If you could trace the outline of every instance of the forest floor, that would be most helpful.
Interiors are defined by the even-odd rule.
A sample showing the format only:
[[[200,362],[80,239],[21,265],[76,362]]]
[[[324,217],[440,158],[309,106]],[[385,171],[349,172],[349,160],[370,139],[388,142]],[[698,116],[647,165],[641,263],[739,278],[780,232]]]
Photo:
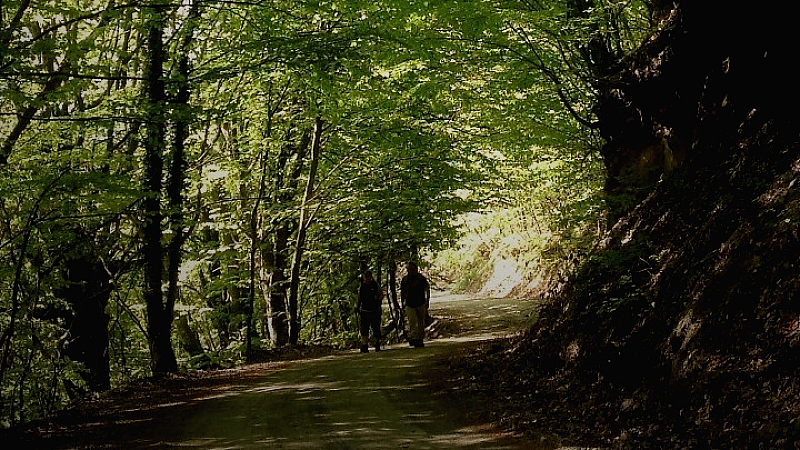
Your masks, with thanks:
[[[551,449],[555,446],[504,432],[485,419],[494,415],[491,393],[471,394],[453,388],[449,362],[480,347],[502,346],[503,336],[525,327],[535,320],[537,301],[504,299],[477,299],[464,296],[439,296],[432,301],[431,311],[434,321],[429,328],[430,339],[424,349],[413,349],[401,344],[387,346],[382,352],[334,351],[328,348],[304,347],[281,355],[289,360],[259,363],[232,369],[140,381],[95,400],[78,405],[54,417],[3,434],[4,448],[70,449],[85,448],[215,448],[238,449],[263,448],[288,449],[324,448],[347,449]]]

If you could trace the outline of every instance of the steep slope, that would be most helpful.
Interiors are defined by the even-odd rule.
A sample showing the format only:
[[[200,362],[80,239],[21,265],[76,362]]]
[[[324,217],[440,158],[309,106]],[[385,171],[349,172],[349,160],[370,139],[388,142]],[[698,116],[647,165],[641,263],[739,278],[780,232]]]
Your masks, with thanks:
[[[467,384],[507,394],[498,397],[507,411],[497,417],[513,427],[558,441],[625,448],[800,448],[800,186],[800,151],[797,107],[798,89],[791,78],[792,54],[787,15],[778,8],[754,10],[709,4],[662,10],[665,26],[608,81],[607,96],[597,108],[607,145],[604,150],[612,193],[635,192],[636,206],[626,212],[620,209],[620,219],[527,336],[503,352],[480,356],[480,362],[507,369],[480,372]]]

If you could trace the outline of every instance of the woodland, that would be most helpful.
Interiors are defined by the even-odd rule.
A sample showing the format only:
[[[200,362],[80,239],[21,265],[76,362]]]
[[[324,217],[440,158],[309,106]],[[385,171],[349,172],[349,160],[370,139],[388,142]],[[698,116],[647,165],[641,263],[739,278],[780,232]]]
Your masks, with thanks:
[[[493,392],[491,419],[509,429],[556,443],[621,448],[800,448],[800,386],[796,383],[800,345],[799,274],[800,166],[790,14],[777,4],[749,8],[718,2],[583,0],[324,0],[220,1],[210,0],[3,0],[0,4],[0,342],[0,422],[5,429],[46,417],[81,399],[94,397],[138,380],[257,361],[281,350],[308,347],[350,348],[358,341],[354,299],[360,272],[371,268],[389,295],[387,326],[399,340],[403,319],[396,295],[401,263],[418,260],[436,285],[470,292],[485,289],[501,266],[514,273],[509,296],[543,296],[540,318],[527,333],[451,361],[451,383],[465,391]]]

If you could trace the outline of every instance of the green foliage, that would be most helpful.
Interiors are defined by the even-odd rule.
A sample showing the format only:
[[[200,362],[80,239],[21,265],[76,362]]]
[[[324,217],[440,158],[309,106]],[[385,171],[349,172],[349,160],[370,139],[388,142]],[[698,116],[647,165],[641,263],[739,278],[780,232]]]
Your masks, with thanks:
[[[527,275],[555,272],[567,255],[590,245],[602,213],[596,137],[582,131],[575,117],[590,121],[593,91],[585,49],[598,36],[624,54],[641,35],[642,3],[601,2],[602,7],[572,17],[564,1],[535,6],[530,2],[378,0],[227,2],[159,3],[165,17],[165,101],[159,111],[144,103],[147,19],[141,7],[89,0],[56,2],[5,2],[2,12],[19,10],[19,20],[0,30],[0,225],[0,327],[10,337],[0,343],[1,420],[11,423],[43,415],[66,402],[68,385],[83,388],[80,364],[68,360],[58,347],[72,308],[61,298],[70,257],[103,264],[110,276],[109,327],[112,385],[150,374],[143,275],[140,202],[153,197],[141,189],[147,121],[156,116],[167,128],[163,161],[168,168],[176,141],[175,124],[190,118],[186,145],[187,177],[182,206],[161,204],[166,215],[182,211],[185,222],[161,224],[164,244],[181,228],[186,234],[179,273],[164,273],[164,280],[177,275],[181,292],[175,313],[189,315],[207,355],[177,355],[187,370],[205,365],[227,366],[243,359],[248,338],[258,347],[269,347],[267,315],[277,260],[288,270],[300,228],[307,229],[298,287],[303,339],[346,346],[357,340],[354,294],[364,264],[381,273],[393,262],[435,253],[466,287],[486,279],[494,258],[513,258]],[[309,171],[310,140],[317,118],[323,124],[319,170],[307,204],[302,204]],[[36,311],[64,311],[64,318],[39,319]],[[179,74],[178,61],[188,54],[190,76]],[[176,103],[181,87],[191,90],[188,104]],[[301,205],[308,214],[300,224]]]
[[[575,152],[571,158],[566,158],[567,151],[536,148],[526,159],[521,151],[513,155],[516,159],[502,159],[505,186],[497,189],[494,206],[479,214],[468,214],[461,217],[458,222],[462,232],[460,240],[451,248],[438,254],[434,261],[438,269],[460,290],[475,291],[485,286],[500,260],[512,261],[519,278],[509,281],[526,293],[546,287],[537,283],[568,271],[593,246],[604,227],[602,184],[602,167],[599,158]]]

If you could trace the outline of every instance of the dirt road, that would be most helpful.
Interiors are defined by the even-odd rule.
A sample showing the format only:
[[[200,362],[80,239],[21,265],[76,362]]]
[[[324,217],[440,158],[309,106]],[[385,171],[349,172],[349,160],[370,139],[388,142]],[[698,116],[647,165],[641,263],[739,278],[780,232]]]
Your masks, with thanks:
[[[460,344],[454,341],[434,342],[423,349],[391,348],[379,353],[343,355],[296,363],[270,374],[256,385],[240,391],[221,392],[217,396],[199,401],[189,410],[182,410],[169,424],[158,424],[165,431],[151,434],[163,437],[157,443],[149,436],[130,437],[129,443],[141,448],[181,447],[215,449],[405,449],[510,449],[529,448],[511,438],[468,423],[464,414],[445,403],[443,397],[431,395],[428,365],[436,357],[453,352]]]
[[[435,363],[447,356],[457,354],[473,340],[490,338],[492,332],[506,330],[507,323],[523,320],[518,316],[533,306],[514,303],[501,307],[478,309],[489,313],[476,315],[480,320],[467,320],[466,313],[474,308],[467,304],[445,299],[433,303],[432,312],[450,323],[460,322],[457,337],[431,340],[423,349],[412,349],[405,345],[390,346],[383,351],[361,354],[354,351],[318,359],[291,362],[238,383],[235,377],[222,388],[204,392],[203,396],[155,405],[148,411],[124,411],[116,416],[112,423],[105,423],[92,442],[83,441],[78,447],[68,439],[47,448],[102,448],[149,449],[174,448],[215,449],[496,449],[536,449],[530,442],[494,431],[490,426],[469,420],[469,402],[454,402],[452,396],[433,393],[438,371],[444,370]]]

